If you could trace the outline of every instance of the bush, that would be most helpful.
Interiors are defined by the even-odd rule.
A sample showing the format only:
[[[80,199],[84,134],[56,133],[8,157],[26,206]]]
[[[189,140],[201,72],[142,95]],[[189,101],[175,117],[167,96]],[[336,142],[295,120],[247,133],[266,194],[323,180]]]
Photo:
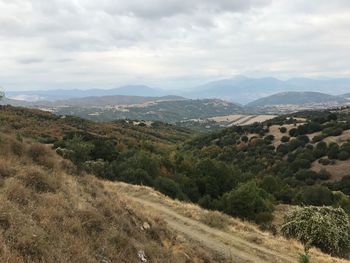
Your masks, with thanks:
[[[281,133],[286,133],[287,132],[287,128],[285,127],[280,127],[279,129]]]
[[[44,173],[44,172],[38,169],[31,169],[27,171],[27,174],[22,177],[23,180],[26,186],[31,188],[37,192],[41,193],[42,192],[55,192],[59,189],[60,185],[60,182],[56,175]]]
[[[290,137],[288,136],[282,136],[281,141],[281,142],[285,142],[283,143],[288,142],[290,141]]]
[[[322,135],[317,135],[313,137],[312,140],[313,143],[321,142],[324,138]]]
[[[341,160],[348,160],[350,156],[348,152],[344,151],[340,151],[338,155],[338,159]]]
[[[286,213],[281,230],[284,235],[289,238],[296,238],[304,244],[306,248],[313,246],[320,248],[324,252],[336,256],[344,256],[348,254],[350,250],[350,225],[349,218],[343,209],[339,208],[325,207],[319,207],[309,206],[307,207],[297,207],[292,209]]]
[[[27,153],[30,158],[36,163],[44,166],[51,169],[53,168],[55,164],[54,157],[52,151],[45,146],[45,145],[38,143],[33,143],[29,148]]]

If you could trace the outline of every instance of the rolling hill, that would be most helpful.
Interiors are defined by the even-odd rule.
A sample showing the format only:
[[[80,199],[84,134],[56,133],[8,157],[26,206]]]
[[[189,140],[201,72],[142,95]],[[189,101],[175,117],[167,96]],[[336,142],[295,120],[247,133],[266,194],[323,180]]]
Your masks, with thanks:
[[[346,102],[345,100],[338,96],[334,96],[322,93],[316,92],[283,92],[279,93],[266,97],[262,98],[247,104],[248,107],[263,107],[276,105],[287,104],[299,105],[312,104],[331,103],[342,104]]]

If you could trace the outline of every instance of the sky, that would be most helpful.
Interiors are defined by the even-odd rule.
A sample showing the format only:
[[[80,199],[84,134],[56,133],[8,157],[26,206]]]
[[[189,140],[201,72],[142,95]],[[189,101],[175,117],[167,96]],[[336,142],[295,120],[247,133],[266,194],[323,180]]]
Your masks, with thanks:
[[[0,0],[0,86],[7,90],[49,89],[56,88],[106,88],[129,84],[144,84],[167,89],[181,89],[201,84],[211,80],[241,75],[254,77],[271,76],[283,79],[294,77],[350,77],[350,0],[344,0],[215,0],[59,0]]]

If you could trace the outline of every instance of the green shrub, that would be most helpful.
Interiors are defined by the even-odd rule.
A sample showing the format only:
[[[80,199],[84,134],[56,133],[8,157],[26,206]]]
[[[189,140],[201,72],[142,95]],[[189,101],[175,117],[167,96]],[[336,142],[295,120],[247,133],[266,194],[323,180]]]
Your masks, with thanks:
[[[306,248],[313,246],[320,248],[324,252],[336,256],[346,256],[350,250],[350,226],[349,217],[342,208],[308,206],[306,207],[297,207],[292,209],[286,213],[281,230],[284,235],[289,238],[295,238],[302,242]]]
[[[341,160],[348,160],[350,156],[350,154],[348,152],[344,151],[340,151],[338,155],[338,159]]]

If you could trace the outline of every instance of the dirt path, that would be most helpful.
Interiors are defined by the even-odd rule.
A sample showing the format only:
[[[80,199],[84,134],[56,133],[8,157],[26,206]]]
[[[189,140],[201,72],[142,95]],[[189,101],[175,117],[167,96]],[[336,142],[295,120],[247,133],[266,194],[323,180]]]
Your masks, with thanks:
[[[275,251],[269,249],[247,241],[241,238],[217,229],[208,226],[202,223],[179,214],[170,208],[160,203],[151,200],[147,200],[147,196],[135,196],[129,195],[129,198],[158,213],[158,215],[166,221],[169,227],[189,238],[202,244],[212,250],[228,259],[229,260],[224,262],[232,262],[236,263],[247,262],[261,263],[284,262],[296,262],[296,259],[285,255],[280,254]]]

